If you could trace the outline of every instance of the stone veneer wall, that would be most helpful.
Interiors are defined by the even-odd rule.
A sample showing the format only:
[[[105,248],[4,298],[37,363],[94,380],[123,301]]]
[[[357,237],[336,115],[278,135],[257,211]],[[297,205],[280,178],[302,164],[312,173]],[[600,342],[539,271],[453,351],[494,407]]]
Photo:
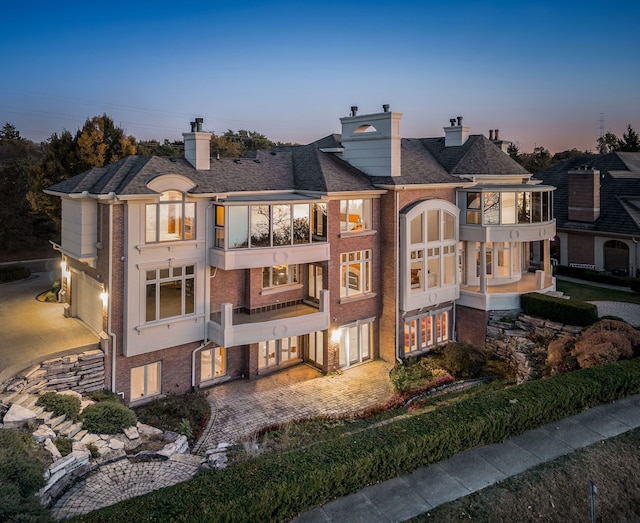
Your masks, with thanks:
[[[486,350],[495,354],[512,365],[516,371],[516,382],[519,383],[540,377],[546,360],[546,349],[548,342],[555,338],[577,335],[582,331],[583,327],[567,325],[531,316],[515,311],[499,311],[490,313],[487,328],[485,344]],[[533,338],[537,337],[547,342],[540,344],[536,343]]]
[[[99,349],[93,349],[77,354],[54,358],[42,362],[18,374],[7,383],[3,390],[7,392],[14,392],[35,393],[43,391],[55,391],[72,390],[84,395],[105,388],[105,376],[104,353]]]

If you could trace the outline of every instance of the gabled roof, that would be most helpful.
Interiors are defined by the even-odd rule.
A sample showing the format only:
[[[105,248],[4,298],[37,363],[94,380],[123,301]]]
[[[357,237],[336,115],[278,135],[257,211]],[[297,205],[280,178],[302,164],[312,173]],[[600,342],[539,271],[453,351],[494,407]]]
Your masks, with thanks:
[[[584,155],[572,158],[551,167],[547,170],[536,174],[546,184],[553,185],[557,188],[554,194],[554,213],[558,228],[634,236],[640,235],[640,153],[629,153],[613,152],[608,154]],[[593,222],[577,222],[568,220],[568,183],[569,171],[585,167],[600,170],[600,217]]]

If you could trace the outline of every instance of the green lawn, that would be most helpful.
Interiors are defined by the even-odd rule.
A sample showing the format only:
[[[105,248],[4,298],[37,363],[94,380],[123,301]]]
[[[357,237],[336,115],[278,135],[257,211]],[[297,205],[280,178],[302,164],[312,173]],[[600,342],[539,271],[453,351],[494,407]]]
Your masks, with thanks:
[[[640,294],[636,293],[599,287],[587,284],[580,284],[559,279],[556,280],[556,286],[557,290],[562,292],[573,300],[588,301],[615,301],[632,303],[636,304],[640,304]]]

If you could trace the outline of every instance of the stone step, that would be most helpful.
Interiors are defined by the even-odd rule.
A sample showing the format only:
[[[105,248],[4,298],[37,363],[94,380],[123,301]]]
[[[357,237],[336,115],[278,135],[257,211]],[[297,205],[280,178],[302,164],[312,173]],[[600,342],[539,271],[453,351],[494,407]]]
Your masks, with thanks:
[[[8,393],[3,400],[3,403],[8,404],[12,404],[14,401],[14,399],[20,396],[20,392],[11,392],[13,393]]]
[[[63,414],[63,415],[49,419],[47,422],[44,422],[53,429],[58,426],[66,419],[66,415]]]
[[[34,406],[34,407],[30,409],[36,414],[36,417],[43,413],[44,411],[44,407],[42,406]]]
[[[66,419],[54,427],[52,427],[58,434],[63,435],[63,432],[74,424],[74,421],[70,419]]]
[[[85,429],[82,429],[72,436],[72,439],[75,441],[79,441],[89,432]]]
[[[44,411],[44,408],[41,413],[36,415],[36,421],[41,422],[39,423],[45,424],[53,417],[53,413],[50,411]]]
[[[76,422],[65,428],[59,432],[60,435],[69,438],[73,438],[76,434],[80,432],[82,428],[82,422]]]
[[[22,394],[14,403],[18,404],[28,409],[32,410],[38,400],[38,396],[30,394]]]

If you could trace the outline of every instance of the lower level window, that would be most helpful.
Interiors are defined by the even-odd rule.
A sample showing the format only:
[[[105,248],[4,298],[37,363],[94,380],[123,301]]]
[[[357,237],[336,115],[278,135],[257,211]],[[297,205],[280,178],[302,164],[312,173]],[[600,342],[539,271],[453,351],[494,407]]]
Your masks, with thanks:
[[[291,360],[300,358],[298,336],[280,339],[259,342],[259,369],[264,369],[276,366]]]
[[[131,399],[132,401],[160,394],[161,390],[161,361],[133,368],[131,370]]]
[[[359,321],[354,324],[341,327],[338,331],[340,336],[339,361],[339,365],[343,368],[366,360],[371,357],[371,349],[372,337],[371,332],[372,324],[372,320]]]
[[[449,310],[438,311],[423,315],[416,316],[404,322],[404,355],[423,352],[433,347],[450,339],[449,330]]]
[[[220,346],[201,351],[201,381],[205,381],[217,378],[226,375],[226,352],[224,347],[218,347]]]

